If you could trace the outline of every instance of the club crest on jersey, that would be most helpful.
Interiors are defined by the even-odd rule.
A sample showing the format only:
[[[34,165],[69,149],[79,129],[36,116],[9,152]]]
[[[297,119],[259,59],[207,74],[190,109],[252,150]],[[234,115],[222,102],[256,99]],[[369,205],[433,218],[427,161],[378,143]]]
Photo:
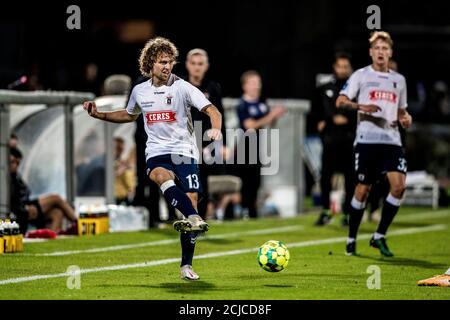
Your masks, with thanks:
[[[374,90],[369,92],[369,99],[372,100],[386,100],[390,102],[395,103],[397,102],[397,96],[394,92],[378,90]]]
[[[393,82],[393,87],[396,88],[397,88],[397,83],[395,82]]]
[[[146,112],[145,114],[146,122],[149,126],[150,125],[160,122],[172,122],[176,121],[176,112],[169,110],[168,111],[164,111]]]
[[[173,97],[169,95],[170,96],[166,96],[165,101],[165,102],[167,105],[171,105],[172,103],[172,99]]]

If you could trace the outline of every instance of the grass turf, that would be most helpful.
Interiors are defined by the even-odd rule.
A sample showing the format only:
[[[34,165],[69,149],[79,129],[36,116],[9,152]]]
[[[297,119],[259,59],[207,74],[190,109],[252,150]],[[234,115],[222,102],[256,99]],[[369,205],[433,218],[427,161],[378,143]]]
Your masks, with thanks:
[[[219,300],[234,299],[405,299],[450,299],[449,288],[420,287],[415,284],[418,280],[442,273],[450,267],[450,229],[422,232],[421,228],[433,225],[450,225],[450,210],[431,211],[425,208],[402,208],[389,232],[415,228],[418,233],[388,237],[388,242],[396,257],[383,259],[377,250],[368,246],[368,240],[358,240],[358,257],[345,257],[343,241],[290,248],[289,244],[306,241],[326,239],[346,236],[346,228],[341,227],[337,216],[329,226],[313,227],[317,215],[304,215],[289,219],[267,218],[249,221],[233,221],[220,224],[212,222],[208,236],[232,234],[219,238],[198,240],[196,255],[254,248],[271,239],[281,240],[285,242],[290,250],[291,258],[287,269],[279,273],[269,273],[259,268],[256,259],[256,250],[251,252],[194,260],[194,269],[201,275],[201,280],[196,282],[186,282],[179,279],[179,267],[178,262],[140,268],[94,272],[81,275],[81,289],[67,289],[67,277],[60,277],[0,285],[0,298],[5,299],[211,299]],[[94,253],[83,253],[58,256],[39,256],[38,254],[70,250],[80,250],[179,238],[177,233],[170,228],[146,232],[120,233],[55,240],[39,243],[27,243],[23,254],[5,254],[0,257],[0,281],[13,278],[64,273],[70,265],[76,265],[82,269],[139,263],[179,257],[180,251],[178,242],[161,245]],[[366,282],[370,275],[366,269],[374,264],[381,269],[381,289],[368,289]],[[360,234],[372,233],[376,228],[376,223],[365,222],[360,229]],[[276,231],[264,234],[249,234],[249,231],[276,228],[293,227],[286,231]]]

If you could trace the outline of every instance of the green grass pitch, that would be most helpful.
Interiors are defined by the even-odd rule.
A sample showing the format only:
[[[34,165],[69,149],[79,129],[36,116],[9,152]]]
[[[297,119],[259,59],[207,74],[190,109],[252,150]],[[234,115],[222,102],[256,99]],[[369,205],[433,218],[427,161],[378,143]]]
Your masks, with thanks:
[[[212,222],[207,236],[198,240],[194,268],[202,278],[196,282],[187,282],[179,279],[179,262],[180,246],[177,233],[171,228],[155,230],[148,232],[116,233],[86,237],[78,237],[25,244],[25,253],[0,255],[0,298],[5,299],[147,299],[153,300],[204,299],[220,300],[235,299],[301,300],[309,299],[450,299],[450,288],[418,287],[416,281],[446,272],[450,265],[450,209],[432,211],[428,208],[402,208],[389,231],[388,243],[395,256],[391,258],[382,258],[377,250],[368,246],[368,238],[376,227],[376,223],[364,222],[360,229],[360,238],[357,243],[358,257],[348,257],[344,255],[346,229],[340,226],[340,217],[336,217],[331,224],[320,228],[313,226],[317,214],[309,214],[287,219],[267,218],[249,221]],[[289,248],[291,259],[286,270],[278,273],[270,273],[262,270],[256,261],[257,247],[271,239],[283,241]],[[68,277],[67,268],[74,265],[81,268],[80,289],[69,289],[67,285],[73,278]],[[369,266],[378,266],[380,271],[380,289],[368,289],[367,282],[372,273],[367,273]]]

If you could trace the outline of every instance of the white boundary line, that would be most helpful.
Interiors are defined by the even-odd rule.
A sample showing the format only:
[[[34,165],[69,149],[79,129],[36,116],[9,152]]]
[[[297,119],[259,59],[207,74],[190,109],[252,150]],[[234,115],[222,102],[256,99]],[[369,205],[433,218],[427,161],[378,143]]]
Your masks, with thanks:
[[[42,253],[30,254],[24,253],[23,256],[61,256],[88,253],[94,253],[114,251],[132,249],[146,247],[179,243],[179,239],[166,239],[156,241],[140,243],[121,245],[80,250],[75,250],[59,251],[47,253]],[[236,237],[246,235],[259,235],[280,232],[289,232],[299,230],[303,228],[302,226],[287,226],[285,227],[239,232],[229,233],[207,236],[200,238],[205,240],[214,239],[223,239],[227,237]],[[450,210],[440,210],[438,211],[430,211],[422,213],[405,215],[406,216],[399,215],[394,221],[401,222],[441,218],[450,216]]]
[[[108,271],[123,270],[133,268],[142,268],[160,265],[164,265],[179,262],[180,258],[171,258],[167,259],[157,260],[139,263],[90,268],[80,270],[80,274]],[[66,272],[56,274],[38,275],[0,280],[0,285],[19,283],[55,278],[74,276],[73,273]],[[419,233],[435,231],[441,231],[447,229],[447,225],[441,225],[434,225],[426,227],[411,228],[393,231],[389,233],[389,236],[395,236]],[[347,237],[337,237],[328,239],[312,240],[287,244],[288,248],[300,247],[304,247],[325,244],[344,242]],[[204,259],[248,253],[255,253],[259,248],[247,248],[245,249],[208,253],[196,256],[195,259]],[[358,237],[359,240],[369,239],[373,234],[363,234]]]
[[[169,239],[147,242],[113,246],[96,248],[81,250],[59,251],[47,253],[25,254],[27,253],[21,255],[28,256],[61,256],[78,254],[87,253],[95,253],[122,250],[139,248],[153,246],[158,246],[170,244],[175,244],[180,242],[179,237],[174,239]],[[259,235],[275,233],[280,232],[288,232],[297,231],[302,229],[305,227],[297,225],[298,226],[288,226],[275,228],[254,230],[248,231],[226,233],[214,235],[201,236],[199,239],[202,240],[221,239],[225,239],[229,237],[236,237],[248,235]]]

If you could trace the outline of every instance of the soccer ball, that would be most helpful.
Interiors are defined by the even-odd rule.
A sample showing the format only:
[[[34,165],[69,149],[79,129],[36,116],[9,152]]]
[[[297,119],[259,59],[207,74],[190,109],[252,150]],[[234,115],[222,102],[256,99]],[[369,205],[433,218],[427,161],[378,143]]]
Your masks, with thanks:
[[[278,272],[283,270],[287,267],[290,257],[289,251],[284,243],[280,241],[273,240],[269,240],[260,247],[258,251],[257,258],[259,264],[261,268],[269,272]]]

